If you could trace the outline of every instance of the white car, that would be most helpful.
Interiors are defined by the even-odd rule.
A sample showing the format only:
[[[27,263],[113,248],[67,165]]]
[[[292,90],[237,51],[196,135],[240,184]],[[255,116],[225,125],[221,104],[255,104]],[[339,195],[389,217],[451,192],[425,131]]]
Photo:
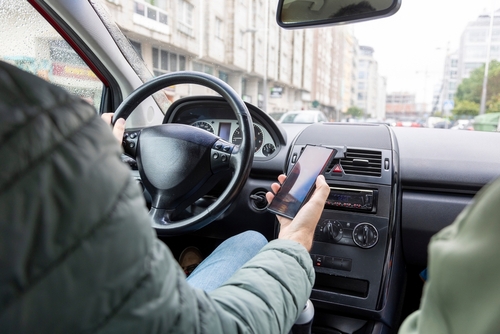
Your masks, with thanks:
[[[279,123],[318,123],[327,122],[328,120],[324,113],[318,110],[300,110],[298,111],[290,111],[281,116]]]

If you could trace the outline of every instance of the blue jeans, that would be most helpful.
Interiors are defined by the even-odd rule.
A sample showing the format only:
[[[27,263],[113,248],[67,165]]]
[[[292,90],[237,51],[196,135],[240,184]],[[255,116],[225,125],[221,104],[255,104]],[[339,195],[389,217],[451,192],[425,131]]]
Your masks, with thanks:
[[[193,287],[202,289],[207,292],[211,291],[217,288],[225,282],[240,268],[249,260],[255,256],[260,250],[268,242],[264,236],[258,232],[254,231],[246,231],[230,238],[221,243],[206,259],[202,261],[188,277],[186,280]]]

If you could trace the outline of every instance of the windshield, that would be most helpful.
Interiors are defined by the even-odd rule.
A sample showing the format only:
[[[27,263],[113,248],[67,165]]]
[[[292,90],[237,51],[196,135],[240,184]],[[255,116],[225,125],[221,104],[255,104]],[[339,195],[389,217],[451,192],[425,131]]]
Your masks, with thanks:
[[[290,110],[321,110],[328,121],[347,122],[383,122],[391,126],[436,127],[445,129],[497,131],[500,112],[500,13],[500,1],[480,0],[472,2],[459,2],[448,0],[403,1],[400,10],[393,16],[377,20],[331,27],[308,29],[284,30],[276,24],[276,0],[148,0],[97,0],[95,7],[125,57],[143,83],[153,76],[187,70],[209,73],[228,83],[247,102],[255,105],[271,115],[280,115]],[[4,38],[0,48],[0,58],[38,75],[82,97],[99,109],[103,91],[103,82],[86,60],[81,60],[70,46],[27,2],[5,0],[0,2],[1,23]],[[163,90],[164,103],[157,100],[163,110],[176,100],[189,95],[214,93],[202,87],[180,85]],[[318,121],[312,114],[300,122]]]

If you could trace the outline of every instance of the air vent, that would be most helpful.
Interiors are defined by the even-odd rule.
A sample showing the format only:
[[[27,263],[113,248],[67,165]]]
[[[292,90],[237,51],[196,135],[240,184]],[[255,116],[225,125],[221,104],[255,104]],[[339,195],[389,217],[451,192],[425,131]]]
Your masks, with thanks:
[[[340,159],[340,163],[343,169],[345,174],[350,175],[360,175],[367,176],[380,177],[382,168],[382,155],[380,151],[376,151],[353,149],[347,149],[344,159]]]

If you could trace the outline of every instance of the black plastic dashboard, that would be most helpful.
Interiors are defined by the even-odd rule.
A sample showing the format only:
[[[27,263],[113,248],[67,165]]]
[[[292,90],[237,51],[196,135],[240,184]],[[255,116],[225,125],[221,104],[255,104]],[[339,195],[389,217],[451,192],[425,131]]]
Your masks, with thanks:
[[[238,144],[241,140],[239,126],[234,113],[223,98],[213,96],[206,96],[202,98],[198,97],[189,97],[178,100],[170,106],[164,118],[163,123],[178,123],[195,126],[216,134],[223,139],[234,144]],[[280,154],[285,146],[287,140],[285,130],[268,115],[265,112],[251,104],[246,103],[252,118],[254,124],[255,146],[255,151],[253,167],[254,172],[260,169],[268,169],[277,159],[272,159],[278,156],[283,158]],[[274,168],[281,169],[283,165],[279,166],[274,165]]]

